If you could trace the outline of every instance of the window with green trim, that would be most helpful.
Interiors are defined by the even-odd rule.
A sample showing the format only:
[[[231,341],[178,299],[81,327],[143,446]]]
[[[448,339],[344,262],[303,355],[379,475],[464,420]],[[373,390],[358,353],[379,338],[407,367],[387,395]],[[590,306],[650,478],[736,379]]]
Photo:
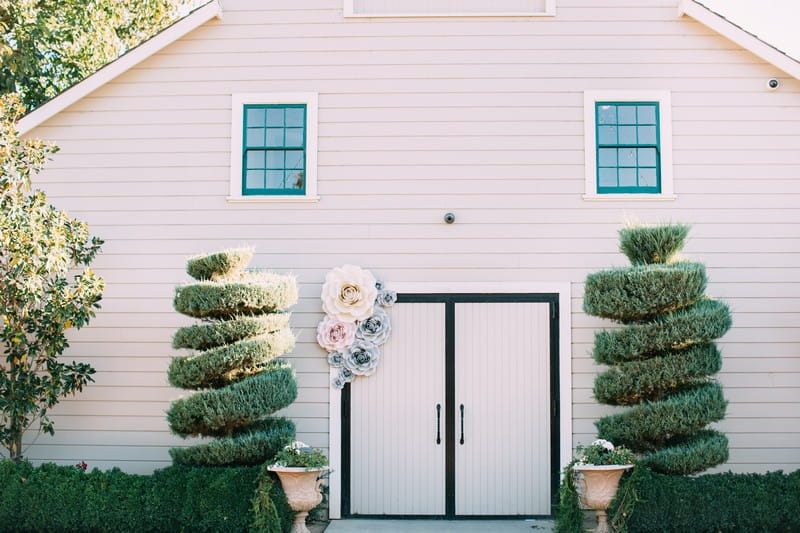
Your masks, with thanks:
[[[243,111],[242,195],[305,195],[306,183],[305,175],[306,163],[306,122],[307,110],[305,104],[245,104]]]
[[[661,192],[661,161],[659,137],[659,102],[595,102],[597,153],[597,194],[632,193],[646,193],[657,194]]]

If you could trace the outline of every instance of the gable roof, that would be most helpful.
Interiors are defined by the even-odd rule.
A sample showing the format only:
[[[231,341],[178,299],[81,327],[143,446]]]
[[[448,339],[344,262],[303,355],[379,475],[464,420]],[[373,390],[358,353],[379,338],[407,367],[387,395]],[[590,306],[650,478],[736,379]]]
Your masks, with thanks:
[[[221,18],[222,10],[219,0],[211,0],[113,61],[107,64],[83,80],[55,96],[23,117],[18,123],[17,127],[20,134],[26,133],[64,109],[162,49],[207,22],[213,18]]]
[[[800,79],[800,61],[765,41],[756,35],[746,30],[705,5],[699,0],[680,0],[679,7],[679,13],[690,17],[725,37],[769,63],[795,78]]]
[[[209,0],[208,2],[110,63],[27,114],[18,123],[19,134],[23,134],[31,130],[72,104],[170,44],[212,19],[222,17],[222,8],[219,0]],[[680,15],[688,16],[713,30],[795,78],[800,79],[800,61],[794,58],[732,22],[703,4],[698,0],[679,0],[678,10]]]

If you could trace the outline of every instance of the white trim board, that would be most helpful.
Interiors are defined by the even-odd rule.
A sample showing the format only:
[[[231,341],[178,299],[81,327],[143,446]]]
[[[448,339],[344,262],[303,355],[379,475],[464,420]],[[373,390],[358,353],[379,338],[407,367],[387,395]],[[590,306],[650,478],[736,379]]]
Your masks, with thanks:
[[[800,62],[794,59],[742,28],[738,26],[696,0],[680,0],[678,10],[680,16],[688,16],[723,36],[767,62],[780,69],[795,78],[800,80]],[[757,8],[754,2],[754,9]]]
[[[23,117],[18,124],[18,130],[21,135],[28,132],[66,108],[175,41],[214,18],[222,18],[222,8],[218,0],[210,0],[207,4],[203,5],[146,41],[101,68],[80,82],[72,86]]]
[[[454,283],[446,282],[390,282],[386,285],[398,293],[432,294],[437,293],[467,294],[476,293],[502,294],[507,293],[558,294],[559,314],[559,372],[560,422],[559,434],[560,444],[559,453],[562,470],[572,457],[572,391],[571,284],[567,282],[530,283],[522,282],[462,282]],[[329,516],[333,519],[341,518],[342,481],[341,476],[341,439],[342,435],[341,418],[341,391],[330,387],[329,392],[329,450],[331,473],[329,480]],[[331,380],[337,375],[338,369],[331,368],[330,373]]]
[[[495,11],[475,12],[460,12],[456,11],[448,12],[401,11],[397,12],[357,12],[355,8],[355,0],[343,0],[343,16],[346,18],[392,18],[415,17],[419,18],[432,17],[528,17],[533,18],[538,17],[551,18],[556,16],[556,0],[544,0],[544,11],[526,11],[514,12],[510,11],[506,12]]]

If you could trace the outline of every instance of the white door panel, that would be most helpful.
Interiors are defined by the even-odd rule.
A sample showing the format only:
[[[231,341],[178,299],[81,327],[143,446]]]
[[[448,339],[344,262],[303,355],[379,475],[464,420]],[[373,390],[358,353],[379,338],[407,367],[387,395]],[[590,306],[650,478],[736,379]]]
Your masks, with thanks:
[[[445,309],[444,303],[399,303],[391,307],[392,335],[384,346],[381,360],[375,375],[359,379],[350,384],[351,390],[351,513],[365,515],[399,514],[404,515],[443,515],[445,511]],[[441,405],[441,443],[436,443],[436,404]]]
[[[460,444],[462,423],[457,418],[456,453],[456,515],[530,515],[550,513],[550,432],[549,305],[545,303],[516,302],[512,303],[458,303],[455,307],[455,364],[456,416],[460,416],[460,406],[464,405],[464,443]]]

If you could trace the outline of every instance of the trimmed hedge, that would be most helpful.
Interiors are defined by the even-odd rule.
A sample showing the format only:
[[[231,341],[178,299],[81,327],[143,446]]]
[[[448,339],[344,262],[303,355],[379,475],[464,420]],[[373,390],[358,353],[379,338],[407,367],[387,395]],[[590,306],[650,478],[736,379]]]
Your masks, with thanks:
[[[78,467],[47,464],[35,468],[28,462],[17,464],[10,461],[0,461],[0,532],[80,531],[85,532],[238,532],[257,531],[269,533],[283,533],[290,530],[293,514],[277,481],[261,467],[196,468],[175,465],[155,472],[150,476],[129,474],[118,470],[85,472]]]
[[[764,474],[741,474],[725,473],[704,475],[696,477],[669,476],[655,473],[643,469],[642,475],[637,476],[634,488],[637,499],[627,519],[627,532],[635,533],[800,533],[800,470],[787,474],[780,472],[772,472]],[[613,506],[610,510],[609,515],[613,516],[616,510]]]
[[[289,327],[257,337],[245,339],[234,343],[217,347],[185,357],[173,357],[168,370],[168,379],[171,386],[186,389],[220,388],[238,380],[240,375],[255,367],[260,367],[272,360],[292,350],[295,345],[295,338]]]
[[[638,361],[633,361],[619,364],[596,376],[593,391],[594,397],[602,403],[610,405],[631,405],[646,400],[653,401],[661,398],[664,394],[697,382],[705,381],[707,377],[720,371],[722,364],[721,354],[714,343],[693,346],[680,352],[675,352],[665,356]]]
[[[177,330],[173,338],[173,348],[177,349],[184,348],[199,350],[203,350],[239,341],[249,337],[253,337],[280,330],[289,327],[290,313],[285,312],[254,316],[244,316],[221,322],[198,324],[181,328]]]
[[[244,273],[239,281],[204,281],[176,288],[176,292],[173,302],[176,311],[194,318],[231,318],[235,316],[280,311],[297,303],[298,296],[295,279],[289,276],[266,273]]]
[[[653,264],[616,268],[597,272],[587,276],[585,284],[584,311],[588,314],[628,322],[644,320],[659,314],[692,304],[702,298],[707,284],[707,278],[704,265],[700,263],[681,262],[670,264]]]
[[[186,271],[193,278],[199,280],[206,280],[229,276],[245,268],[251,260],[254,254],[254,248],[240,248],[224,250],[216,253],[199,255],[189,258]]]
[[[619,231],[620,239],[620,251],[626,255],[633,265],[665,263],[671,262],[682,249],[691,227],[683,224],[667,224],[653,227],[633,226],[625,227]]]
[[[256,465],[263,461],[265,453],[273,453],[294,441],[296,429],[294,423],[290,420],[282,417],[264,419],[234,431],[231,436],[219,438],[210,442],[196,445],[186,448],[172,448],[169,453],[175,463],[193,466],[222,466],[234,464]]]
[[[681,435],[689,435],[697,432],[711,422],[719,421],[724,418],[727,402],[724,397],[722,387],[716,382],[707,382],[682,391],[658,402],[643,402],[623,412],[601,418],[595,423],[600,438],[640,451],[650,451],[659,449],[668,443],[670,438]],[[664,431],[665,426],[669,428],[669,433]]]
[[[227,436],[236,428],[250,424],[264,418],[264,413],[273,413],[291,404],[297,398],[297,385],[291,365],[284,361],[271,361],[258,373],[221,389],[198,392],[191,396],[175,400],[167,413],[167,420],[173,432],[182,437],[202,435],[222,437]],[[271,457],[279,450],[275,449],[266,458]]]
[[[631,324],[620,329],[596,332],[593,353],[595,361],[602,364],[611,365],[647,357],[663,351],[678,350],[695,344],[706,343],[720,337],[731,328],[732,322],[728,306],[721,301],[706,299],[692,305],[659,316],[651,322]]]

